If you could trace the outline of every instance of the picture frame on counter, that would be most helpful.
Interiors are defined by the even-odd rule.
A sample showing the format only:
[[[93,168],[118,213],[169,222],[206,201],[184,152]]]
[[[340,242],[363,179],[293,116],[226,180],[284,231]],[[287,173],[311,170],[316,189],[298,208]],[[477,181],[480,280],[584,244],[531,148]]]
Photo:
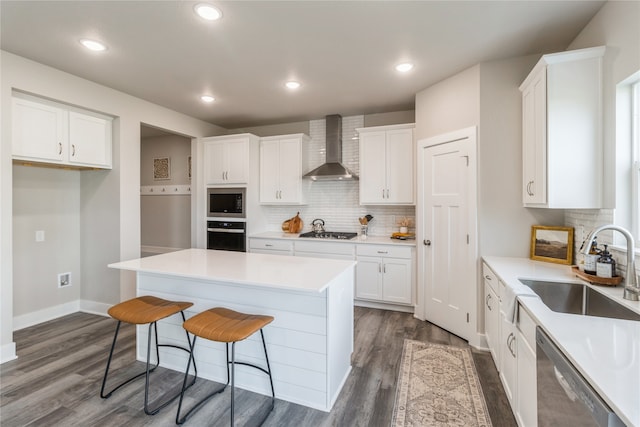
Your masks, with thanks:
[[[533,260],[570,265],[573,263],[574,229],[571,227],[545,226],[539,225],[534,225],[531,230],[530,258]]]

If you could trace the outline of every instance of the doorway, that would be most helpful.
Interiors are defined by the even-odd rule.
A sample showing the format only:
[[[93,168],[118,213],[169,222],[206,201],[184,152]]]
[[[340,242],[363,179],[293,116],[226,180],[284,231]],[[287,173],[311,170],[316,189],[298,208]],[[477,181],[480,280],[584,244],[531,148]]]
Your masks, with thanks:
[[[141,196],[140,205],[141,253],[142,257],[184,249],[191,248],[191,138],[141,124],[140,173]]]
[[[418,141],[418,199],[417,208],[418,230],[418,301],[416,312],[418,317],[431,322],[467,340],[471,340],[476,332],[477,318],[477,205],[476,128],[472,127]]]

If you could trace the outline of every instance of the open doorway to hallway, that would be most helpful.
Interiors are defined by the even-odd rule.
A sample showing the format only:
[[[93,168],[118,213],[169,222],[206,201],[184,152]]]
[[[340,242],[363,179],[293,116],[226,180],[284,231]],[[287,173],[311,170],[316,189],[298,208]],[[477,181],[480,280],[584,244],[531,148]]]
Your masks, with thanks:
[[[148,256],[191,247],[191,138],[141,124],[140,176],[141,194],[140,209],[141,235],[141,256]]]

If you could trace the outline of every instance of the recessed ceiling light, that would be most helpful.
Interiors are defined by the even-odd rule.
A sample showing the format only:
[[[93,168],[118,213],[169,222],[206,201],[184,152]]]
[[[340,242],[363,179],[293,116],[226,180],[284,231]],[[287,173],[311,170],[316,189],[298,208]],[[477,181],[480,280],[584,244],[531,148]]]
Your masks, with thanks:
[[[411,70],[414,66],[412,63],[403,63],[396,65],[395,69],[400,72],[407,72]]]
[[[80,43],[85,47],[90,50],[95,51],[104,51],[108,48],[102,43],[94,40],[86,39],[80,39]]]
[[[204,95],[200,97],[201,100],[206,103],[210,103],[216,100],[215,99],[213,96],[208,95]]]
[[[293,89],[291,90],[297,89],[302,85],[298,82],[294,81],[290,81],[285,84],[285,86],[289,89]]]
[[[195,11],[201,18],[212,21],[220,19],[222,16],[222,12],[216,7],[210,4],[204,3],[199,3],[194,8]]]

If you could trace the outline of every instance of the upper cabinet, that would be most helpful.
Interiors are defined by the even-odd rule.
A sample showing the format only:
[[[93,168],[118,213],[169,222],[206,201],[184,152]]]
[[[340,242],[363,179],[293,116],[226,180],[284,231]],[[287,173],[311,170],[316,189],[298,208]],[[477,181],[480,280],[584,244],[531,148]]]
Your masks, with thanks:
[[[602,104],[602,61],[605,51],[604,46],[546,55],[543,56],[520,87],[523,99],[523,204],[527,207],[566,208],[580,208],[589,209],[602,207],[603,155]]]
[[[204,154],[204,172],[206,185],[229,184],[245,184],[248,182],[249,170],[249,149],[251,139],[258,138],[250,134],[241,134],[235,135],[203,138]]]
[[[415,149],[414,138],[414,124],[397,125],[361,128],[357,129],[359,136],[360,164],[360,204],[393,205],[415,205],[414,183],[415,179],[414,153]]]
[[[110,169],[112,165],[112,118],[84,111],[51,102],[12,97],[12,147],[14,159],[82,168],[97,168]]]
[[[308,145],[310,138],[303,134],[294,134],[260,138],[260,204],[304,204],[303,180],[302,176],[305,171]]]

